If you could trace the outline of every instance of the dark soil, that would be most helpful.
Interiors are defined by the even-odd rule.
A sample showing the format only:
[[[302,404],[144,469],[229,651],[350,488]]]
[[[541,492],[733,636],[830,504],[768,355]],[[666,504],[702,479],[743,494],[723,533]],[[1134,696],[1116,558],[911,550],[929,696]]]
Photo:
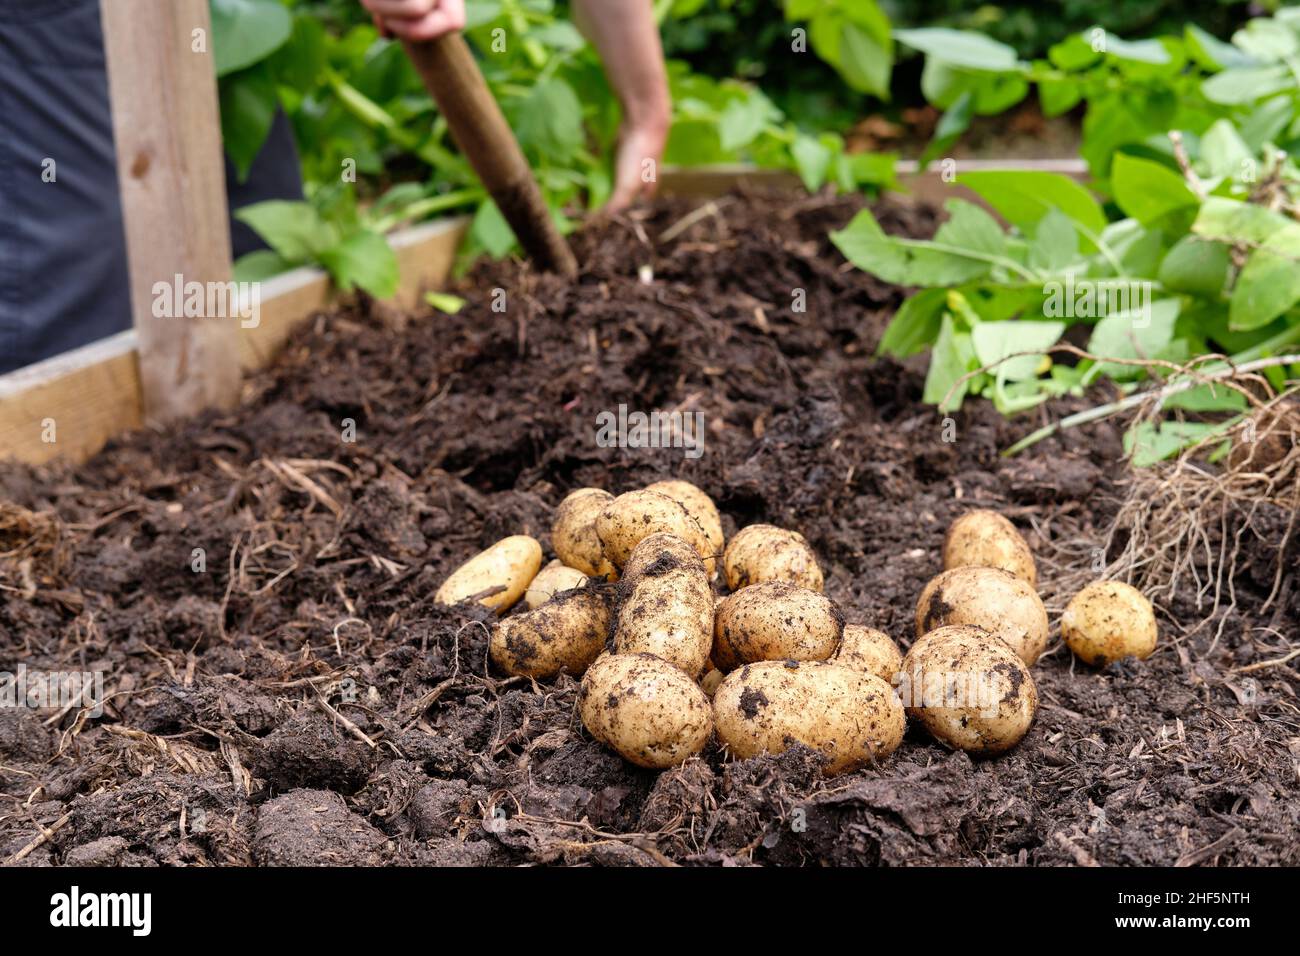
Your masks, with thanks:
[[[826,781],[810,750],[729,763],[714,749],[664,774],[636,769],[589,739],[575,716],[576,682],[505,679],[486,663],[488,613],[435,606],[431,596],[450,569],[508,533],[546,537],[552,509],[570,488],[594,484],[618,493],[673,474],[697,482],[719,502],[728,532],[760,520],[801,530],[814,545],[847,618],[880,627],[907,646],[918,591],[937,571],[945,526],[970,506],[996,506],[1026,532],[1047,582],[1093,542],[1123,494],[1119,431],[1113,423],[1071,433],[1007,460],[996,452],[1042,420],[1006,422],[982,404],[957,415],[957,441],[943,442],[939,417],[920,401],[923,368],[871,357],[901,293],[848,268],[824,237],[853,214],[853,200],[732,198],[666,243],[654,240],[693,208],[677,201],[585,231],[574,242],[585,271],[574,287],[511,263],[483,264],[464,286],[469,303],[459,315],[394,316],[360,306],[309,322],[273,367],[249,379],[241,410],[125,438],[82,467],[0,468],[0,670],[102,670],[109,702],[102,715],[0,707],[0,859],[42,864],[1055,864],[1300,864],[1300,728],[1294,661],[1278,663],[1300,640],[1300,588],[1288,577],[1279,606],[1261,613],[1277,554],[1244,553],[1235,608],[1207,626],[1189,596],[1161,609],[1162,642],[1153,658],[1093,671],[1057,648],[1033,669],[1042,703],[1030,735],[1006,757],[976,761],[938,746],[916,729],[882,766]],[[709,427],[705,454],[695,461],[676,450],[600,448],[594,441],[596,414],[618,407],[703,411]],[[932,213],[887,203],[877,209],[887,229],[929,234]],[[792,311],[794,289],[806,291],[806,312]]]

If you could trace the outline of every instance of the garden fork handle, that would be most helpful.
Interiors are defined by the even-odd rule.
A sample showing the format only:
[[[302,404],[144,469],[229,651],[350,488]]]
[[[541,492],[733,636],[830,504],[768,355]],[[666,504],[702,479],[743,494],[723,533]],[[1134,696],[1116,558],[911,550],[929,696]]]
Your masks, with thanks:
[[[518,144],[461,33],[449,33],[429,41],[404,41],[406,52],[446,120],[453,139],[469,161],[525,251],[541,267],[572,279],[577,273],[577,261],[555,225],[530,168]]]

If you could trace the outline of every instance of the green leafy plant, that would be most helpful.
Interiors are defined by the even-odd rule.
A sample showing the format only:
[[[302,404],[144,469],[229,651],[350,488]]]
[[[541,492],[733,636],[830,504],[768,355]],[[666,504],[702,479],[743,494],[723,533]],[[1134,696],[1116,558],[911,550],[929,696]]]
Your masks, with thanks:
[[[1242,396],[1232,390],[1191,384],[1189,363],[1203,376],[1253,362],[1280,389],[1287,373],[1300,372],[1292,346],[1300,342],[1300,222],[1296,221],[1300,174],[1290,159],[1270,144],[1258,156],[1231,123],[1221,119],[1197,139],[1173,133],[1168,158],[1118,152],[1111,165],[1111,185],[1121,218],[1110,221],[1102,204],[1082,185],[1062,175],[1019,170],[970,172],[957,178],[1010,225],[1005,229],[985,208],[958,198],[947,202],[948,219],[929,241],[888,236],[867,210],[831,237],[850,262],[890,282],[917,288],[887,327],[879,351],[900,357],[932,349],[924,398],[946,410],[957,409],[968,394],[988,397],[1006,414],[1027,410],[1056,395],[1079,393],[1104,376],[1127,395],[1137,395],[1141,383],[1157,380],[1165,408],[1234,415],[1243,410]],[[1233,422],[1146,422],[1141,462],[1171,454],[1186,443]],[[1069,328],[1087,327],[1087,345],[1082,350],[1060,344]],[[1076,356],[1074,365],[1050,359],[1062,352]],[[1106,414],[1133,406],[1123,401],[1103,407]]]

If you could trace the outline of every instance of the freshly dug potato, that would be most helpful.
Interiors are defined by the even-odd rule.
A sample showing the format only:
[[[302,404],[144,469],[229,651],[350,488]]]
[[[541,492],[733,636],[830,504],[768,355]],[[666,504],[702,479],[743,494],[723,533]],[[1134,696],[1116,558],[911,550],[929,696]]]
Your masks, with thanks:
[[[618,617],[613,634],[615,654],[650,653],[678,667],[695,681],[704,672],[713,642],[713,596],[703,562],[691,545],[671,534],[657,533],[644,538],[634,549],[625,566],[619,589]]]
[[[565,590],[535,609],[508,617],[493,626],[489,646],[491,659],[497,667],[509,674],[545,679],[562,672],[580,676],[604,650],[612,615],[612,594],[592,588]]]
[[[716,563],[708,537],[699,524],[679,502],[658,492],[640,490],[622,494],[607,504],[595,520],[596,533],[610,562],[621,571],[639,542],[652,534],[662,532],[674,535],[691,545],[704,561],[707,573],[712,577],[715,571]]]
[[[768,660],[826,660],[840,644],[844,630],[844,618],[839,608],[823,594],[783,582],[770,581],[750,586],[725,598],[715,610],[713,658],[720,670],[729,671],[742,664]]]
[[[657,482],[647,485],[645,490],[660,493],[678,501],[697,522],[704,531],[709,540],[715,558],[721,557],[724,549],[724,536],[718,509],[710,496],[697,486],[685,480],[676,479]]]
[[[902,669],[903,655],[895,642],[884,632],[857,624],[847,624],[844,629],[842,640],[831,660],[875,676],[891,684]]]
[[[1046,648],[1049,638],[1049,622],[1045,607],[1032,587],[1009,572],[997,568],[969,566],[945,571],[931,580],[924,589],[915,610],[915,633],[917,637],[938,627],[949,625],[970,625],[979,627],[1010,645],[1028,666],[1032,666]]]
[[[1036,587],[1036,565],[1028,545],[1013,524],[1003,516],[991,510],[975,510],[960,516],[949,528],[943,544],[943,565],[945,570],[970,566],[995,567],[1009,572],[1024,581],[1031,587]]]
[[[708,698],[700,688],[678,668],[650,654],[604,654],[591,665],[584,676],[578,696],[579,713],[586,729],[597,739],[629,761],[643,767],[658,769],[676,765],[703,749],[712,731],[712,711]]]
[[[780,581],[818,592],[823,590],[823,575],[811,547],[801,534],[766,524],[750,525],[738,532],[727,545],[723,561],[728,586],[734,593],[748,586],[771,581]]]
[[[796,742],[824,752],[830,758],[824,770],[828,775],[853,770],[889,755],[902,741],[906,719],[900,700],[889,685],[878,678],[851,667],[832,662],[766,661],[747,665],[727,675],[713,697],[714,724],[720,740],[734,757],[748,758],[763,752],[780,753]]]
[[[551,545],[558,558],[566,565],[581,571],[590,576],[614,580],[618,573],[605,557],[602,545],[596,533],[596,518],[615,497],[599,488],[581,488],[572,492],[560,503],[555,512],[551,530]]]
[[[524,605],[531,610],[545,603],[560,592],[584,586],[589,579],[585,572],[566,566],[558,559],[552,561],[540,570],[529,586],[524,596]]]
[[[540,544],[531,536],[515,535],[503,539],[464,563],[447,578],[435,594],[435,601],[449,606],[471,599],[498,612],[506,610],[520,599],[540,568],[542,553]]]
[[[1126,583],[1114,581],[1101,581],[1089,585],[1072,598],[1061,617],[1061,631],[1066,644],[1076,656],[1087,663],[1100,666],[1131,656],[1144,660],[1154,651],[1157,640],[1157,626],[1152,606],[1141,592]]]
[[[1031,725],[1037,708],[1037,690],[1027,667],[1009,645],[993,639],[980,628],[964,625],[950,625],[933,630],[916,640],[905,658],[898,688],[908,714],[921,722],[936,740],[971,753],[994,754],[1005,752],[1021,740]]]

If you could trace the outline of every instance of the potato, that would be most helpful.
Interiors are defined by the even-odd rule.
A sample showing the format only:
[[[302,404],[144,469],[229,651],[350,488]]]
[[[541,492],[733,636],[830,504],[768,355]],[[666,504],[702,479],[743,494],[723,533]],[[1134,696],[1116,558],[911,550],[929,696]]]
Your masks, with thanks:
[[[897,644],[884,632],[857,624],[845,625],[841,642],[830,660],[878,677],[890,685],[901,671],[903,656]]]
[[[684,480],[664,480],[647,485],[645,490],[665,495],[679,502],[703,529],[709,541],[714,558],[720,558],[723,553],[725,540],[718,510],[711,497],[696,485]]]
[[[707,572],[711,578],[717,565],[707,535],[698,523],[679,502],[663,494],[645,490],[624,493],[608,503],[596,518],[595,527],[606,556],[616,569],[622,570],[639,541],[652,534],[663,532],[674,535],[691,545],[704,561]]]
[[[843,636],[844,618],[838,607],[828,598],[817,592],[779,581],[770,581],[750,586],[727,597],[718,605],[714,618],[713,660],[721,670],[729,671],[742,664],[766,660],[826,660],[837,649]]]
[[[935,577],[924,588],[915,610],[915,633],[917,637],[938,627],[949,625],[970,625],[978,627],[1006,642],[1028,666],[1032,666],[1046,648],[1049,638],[1049,622],[1045,607],[1031,586],[1009,572],[997,568],[969,566],[954,568]]]
[[[678,668],[650,654],[606,654],[597,659],[585,673],[578,696],[579,712],[584,725],[594,738],[638,766],[659,769],[676,765],[703,749],[712,731],[712,710],[708,698],[700,688]]]
[[[529,586],[524,596],[524,604],[530,610],[534,609],[547,601],[560,592],[582,587],[588,582],[589,578],[584,572],[567,566],[558,560],[553,560],[540,570]]]
[[[1131,656],[1141,659],[1149,657],[1155,648],[1157,640],[1157,626],[1152,606],[1141,592],[1126,583],[1114,581],[1101,581],[1089,585],[1072,598],[1061,617],[1061,632],[1066,644],[1074,654],[1087,663],[1100,666]]]
[[[945,570],[961,567],[975,566],[1000,568],[1023,580],[1031,587],[1036,587],[1036,565],[1028,545],[1012,523],[1002,515],[990,510],[975,510],[962,515],[949,528],[943,544],[943,565]]]
[[[566,565],[591,576],[614,580],[618,573],[605,557],[602,545],[596,533],[595,521],[598,515],[615,497],[600,488],[581,488],[570,493],[556,508],[551,530],[551,545],[558,558]]]
[[[972,753],[999,754],[1009,749],[1021,740],[1033,722],[1038,700],[1036,688],[1026,665],[1010,646],[974,626],[952,625],[934,629],[918,639],[906,655],[898,688],[908,714],[916,719],[940,742]]]
[[[748,586],[771,581],[781,581],[819,592],[823,590],[823,576],[815,555],[805,538],[799,533],[766,524],[749,525],[737,533],[728,544],[724,554],[723,563],[728,586],[734,593]]]
[[[713,642],[713,594],[701,558],[689,544],[674,535],[657,533],[645,538],[635,547],[625,566],[619,589],[618,615],[613,634],[614,651],[619,654],[651,653],[678,667],[694,680],[704,672]]]
[[[435,601],[449,606],[471,599],[498,612],[506,610],[520,599],[540,568],[542,553],[540,544],[531,536],[515,535],[503,539],[461,565],[444,582],[435,594]]]
[[[508,617],[494,625],[489,642],[489,653],[494,664],[507,674],[543,678],[552,677],[561,672],[580,676],[604,650],[612,615],[612,596],[607,589],[584,588],[564,591],[535,609]]]
[[[832,662],[766,661],[747,665],[727,675],[713,697],[714,723],[719,739],[733,756],[744,759],[763,752],[780,753],[796,742],[827,753],[829,760],[824,769],[828,775],[852,770],[885,757],[900,745],[905,729],[905,714],[900,700],[889,685],[878,678],[851,667]]]

